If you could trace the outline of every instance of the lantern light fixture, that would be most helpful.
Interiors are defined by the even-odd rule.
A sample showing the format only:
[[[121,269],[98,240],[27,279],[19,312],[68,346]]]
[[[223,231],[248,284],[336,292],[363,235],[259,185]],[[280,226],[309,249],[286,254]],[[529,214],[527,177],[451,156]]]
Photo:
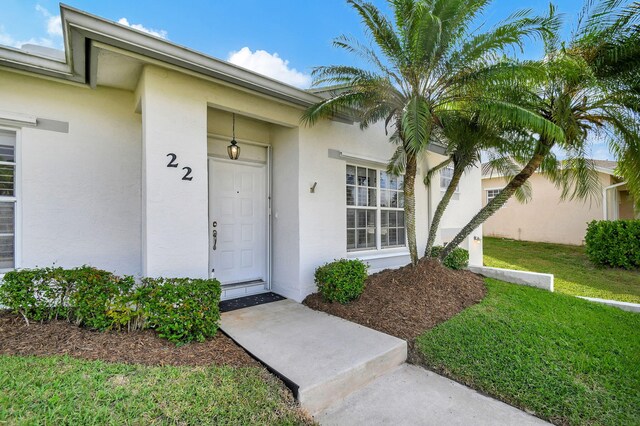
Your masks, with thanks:
[[[230,144],[227,148],[227,152],[230,159],[232,160],[236,160],[239,158],[240,152],[240,148],[237,144],[237,142],[235,139],[235,113],[233,113],[232,116],[232,139]]]

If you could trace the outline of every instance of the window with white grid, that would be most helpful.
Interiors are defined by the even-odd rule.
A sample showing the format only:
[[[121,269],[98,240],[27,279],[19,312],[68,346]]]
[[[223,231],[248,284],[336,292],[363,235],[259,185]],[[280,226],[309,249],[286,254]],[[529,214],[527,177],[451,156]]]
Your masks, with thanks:
[[[16,133],[0,129],[0,270],[7,269],[11,269],[15,267],[15,220],[16,204],[17,200],[15,186],[16,168]]]
[[[454,169],[452,165],[448,165],[440,170],[440,179],[441,191],[446,191],[453,178]],[[459,184],[456,188],[455,193],[459,193]]]
[[[488,204],[491,200],[492,200],[500,193],[500,189],[490,189],[486,191],[487,195],[487,199],[486,200]]]
[[[395,247],[401,247],[406,245],[406,236],[404,222],[404,207],[403,178],[390,175],[382,170],[352,165],[346,165],[346,197],[347,251],[372,250]]]

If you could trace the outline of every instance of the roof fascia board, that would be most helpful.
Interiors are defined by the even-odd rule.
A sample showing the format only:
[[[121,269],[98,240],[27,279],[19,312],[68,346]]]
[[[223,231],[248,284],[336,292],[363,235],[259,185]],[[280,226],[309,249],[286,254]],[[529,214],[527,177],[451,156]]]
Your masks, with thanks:
[[[85,38],[98,41],[130,51],[200,73],[274,97],[282,99],[301,106],[308,106],[323,100],[318,96],[252,72],[245,69],[207,56],[187,48],[169,42],[137,30],[122,26],[65,5],[61,5],[61,12],[70,29]],[[74,70],[80,74],[85,59],[75,56],[83,53],[78,40],[72,43],[72,50]]]

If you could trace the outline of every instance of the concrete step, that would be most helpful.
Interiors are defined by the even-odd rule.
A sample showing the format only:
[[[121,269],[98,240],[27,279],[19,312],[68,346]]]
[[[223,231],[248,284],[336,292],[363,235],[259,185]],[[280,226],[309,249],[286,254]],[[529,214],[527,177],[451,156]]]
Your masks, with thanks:
[[[516,425],[521,426],[548,425],[548,423],[509,405],[479,393],[472,389],[420,367],[404,364],[343,399],[314,417],[319,424],[328,426],[411,425],[488,425]]]
[[[405,341],[324,313],[313,310],[290,300],[276,302],[242,309],[222,314],[221,329],[246,350],[266,365],[292,387],[302,407],[313,415],[348,396],[403,363],[407,356],[407,345]]]

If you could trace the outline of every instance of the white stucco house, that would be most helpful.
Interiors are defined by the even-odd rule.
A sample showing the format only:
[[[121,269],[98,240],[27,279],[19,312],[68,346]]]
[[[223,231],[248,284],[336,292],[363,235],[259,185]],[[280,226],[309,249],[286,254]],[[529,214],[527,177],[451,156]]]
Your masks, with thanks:
[[[66,6],[60,8],[66,49],[62,52],[31,46],[20,48],[0,47],[0,266],[2,270],[56,265],[70,267],[86,264],[123,274],[143,276],[217,277],[223,284],[225,299],[268,290],[299,301],[314,290],[313,273],[318,265],[337,258],[360,258],[369,262],[371,271],[404,265],[409,261],[405,240],[401,181],[385,174],[385,165],[393,151],[382,125],[363,131],[343,116],[309,128],[300,124],[301,111],[320,100],[319,94],[299,89],[136,30]],[[439,239],[449,239],[482,205],[481,172],[476,168],[466,174],[444,220]],[[421,183],[426,170],[443,160],[441,148],[434,146],[420,163],[417,185],[417,235],[420,252],[425,246],[430,216],[442,194],[439,183],[428,189]],[[471,264],[482,265],[481,228],[462,245],[470,250]],[[239,158],[231,161],[226,150],[232,138],[234,116]]]

